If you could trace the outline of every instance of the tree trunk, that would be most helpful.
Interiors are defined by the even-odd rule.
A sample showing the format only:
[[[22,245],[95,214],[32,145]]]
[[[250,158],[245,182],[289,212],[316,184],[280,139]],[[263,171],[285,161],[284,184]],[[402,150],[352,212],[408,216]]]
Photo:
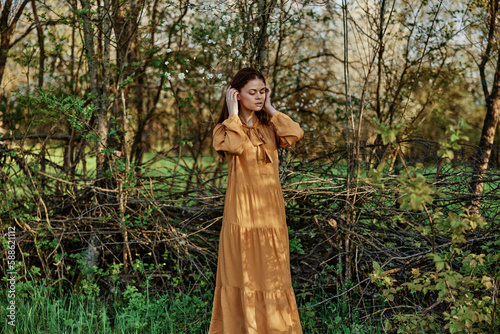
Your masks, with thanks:
[[[12,0],[7,0],[4,6],[0,20],[0,33],[1,31],[0,39],[1,37],[0,44],[0,85],[1,85],[3,77],[8,56],[9,47],[10,41],[12,34],[13,27],[8,25],[8,19],[10,12]]]
[[[380,23],[378,35],[378,41],[379,45],[378,52],[378,69],[377,73],[378,75],[377,79],[376,100],[376,113],[379,121],[382,121],[381,110],[381,96],[382,74],[383,65],[384,47],[384,29],[385,21],[384,23],[385,15],[385,9],[386,1],[384,0],[381,2],[380,13]]]
[[[470,208],[471,213],[478,213],[480,204],[480,196],[483,191],[484,179],[487,170],[491,155],[500,113],[500,91],[499,79],[500,53],[497,65],[497,71],[495,75],[495,84],[493,88],[494,90],[487,104],[487,111],[484,122],[480,141],[476,156],[475,164],[472,179],[471,190],[474,198],[473,199]]]
[[[0,82],[0,87],[2,82],[6,64],[8,57],[8,53],[10,49],[10,41],[13,33],[15,29],[17,23],[25,7],[29,0],[24,0],[17,10],[17,12],[12,6],[14,1],[10,0],[5,0],[0,18]],[[9,24],[9,17],[13,17],[11,23]]]
[[[94,37],[92,33],[92,25],[90,16],[92,8],[91,9],[90,0],[81,0],[81,3],[84,10],[83,18],[84,40],[87,58],[92,96],[93,103],[98,114],[97,127],[96,156],[96,176],[99,185],[103,185],[105,166],[106,161],[104,151],[107,139],[107,129],[106,110],[102,105],[97,84],[97,67],[95,58],[94,43]]]
[[[134,46],[134,42],[137,44],[136,40],[137,36],[135,32],[139,23],[139,18],[141,9],[144,5],[144,0],[124,2],[120,2],[115,0],[111,4],[114,14],[113,20],[115,33],[117,40],[116,57],[119,63],[120,70],[116,79],[116,86],[114,104],[112,110],[113,115],[110,127],[114,134],[109,139],[109,147],[121,153],[126,160],[130,157],[124,155],[126,150],[125,143],[126,104],[127,100],[122,97],[129,97],[129,87],[119,84],[128,77],[134,77],[135,80],[141,74],[135,73],[136,69],[134,64],[139,62]],[[142,105],[138,110],[139,114],[142,109]],[[122,8],[126,3],[128,8]]]
[[[45,59],[46,57],[45,52],[44,35],[43,30],[41,26],[37,11],[36,3],[35,0],[31,0],[31,3],[33,15],[36,26],[38,40],[39,48],[40,48],[39,55],[39,63],[38,84],[38,88],[43,88],[44,76]]]
[[[267,27],[269,19],[270,14],[275,4],[274,0],[269,1],[267,0],[260,0],[258,3],[258,15],[257,19],[258,25],[256,25],[260,28],[256,43],[255,62],[257,69],[261,71],[266,78],[269,72],[268,41]]]
[[[496,68],[492,90],[489,92],[486,77],[486,66],[490,58],[493,43],[497,37],[497,16],[499,5],[499,0],[490,0],[489,7],[490,15],[488,25],[489,30],[488,33],[486,49],[482,55],[481,63],[479,65],[480,76],[487,109],[479,145],[476,155],[475,163],[471,183],[471,188],[472,198],[468,204],[470,213],[475,214],[479,213],[480,203],[480,196],[483,191],[484,179],[490,159],[495,137],[496,130],[500,114],[500,51],[498,54]]]

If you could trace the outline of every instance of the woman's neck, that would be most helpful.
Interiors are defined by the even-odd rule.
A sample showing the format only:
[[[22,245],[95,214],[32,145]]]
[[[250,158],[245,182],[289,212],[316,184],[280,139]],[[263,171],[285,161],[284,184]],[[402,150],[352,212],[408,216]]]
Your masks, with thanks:
[[[255,113],[254,111],[248,110],[241,108],[243,109],[239,112],[239,116],[244,123],[249,126],[253,126]]]

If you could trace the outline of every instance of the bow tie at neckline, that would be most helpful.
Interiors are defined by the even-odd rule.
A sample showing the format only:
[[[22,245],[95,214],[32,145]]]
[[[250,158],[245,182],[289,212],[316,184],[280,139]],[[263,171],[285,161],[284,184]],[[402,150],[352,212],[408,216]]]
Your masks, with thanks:
[[[245,126],[247,130],[246,132],[247,136],[253,145],[253,146],[257,148],[257,159],[258,163],[263,164],[272,163],[272,159],[270,155],[265,147],[265,141],[264,137],[258,128],[256,128],[257,122],[252,126]]]
[[[254,146],[259,146],[265,144],[265,141],[263,136],[259,130],[254,126],[252,127],[247,127],[247,129],[246,133],[248,137]]]

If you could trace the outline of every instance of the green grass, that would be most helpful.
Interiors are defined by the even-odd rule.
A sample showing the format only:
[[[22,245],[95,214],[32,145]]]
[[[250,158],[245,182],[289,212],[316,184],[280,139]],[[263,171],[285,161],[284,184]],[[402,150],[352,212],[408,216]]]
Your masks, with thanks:
[[[212,290],[199,290],[191,294],[167,293],[151,296],[147,291],[141,292],[130,285],[122,292],[105,300],[95,295],[84,295],[72,293],[60,293],[57,289],[46,284],[22,283],[18,282],[16,289],[16,328],[7,325],[6,308],[0,308],[1,325],[5,333],[48,333],[52,334],[61,333],[67,334],[80,333],[125,333],[207,333],[209,328],[213,296]],[[361,321],[351,305],[357,304],[345,298],[310,307],[327,298],[322,291],[315,292],[297,293],[297,300],[300,311],[300,316],[304,333],[313,334],[340,333],[345,334],[356,333],[363,334],[380,333],[380,329],[369,325],[365,321]],[[7,305],[6,294],[2,293],[0,301],[3,305]]]
[[[45,284],[26,284],[18,283],[16,301],[16,324],[15,329],[7,324],[6,310],[3,306],[0,312],[2,327],[8,329],[3,333],[65,333],[104,333],[207,333],[209,325],[212,295],[210,291],[203,294],[182,295],[178,294],[164,294],[154,297],[150,296],[147,292],[142,293],[130,286],[121,294],[104,302],[101,297],[76,294],[59,294],[57,290]],[[4,293],[1,299],[2,305],[7,305],[6,297]]]
[[[194,159],[189,156],[182,156],[178,164],[177,164],[178,157],[169,155],[168,158],[162,158],[155,162],[147,165],[146,175],[151,176],[164,176],[165,174],[163,170],[173,170],[178,165],[177,168],[182,169],[182,167],[191,168],[194,164]],[[64,163],[64,148],[59,146],[47,148],[45,158],[54,164],[62,167]],[[95,151],[90,149],[86,149],[85,158],[86,169],[90,177],[95,177],[96,162]],[[40,149],[38,144],[33,147],[29,148],[29,153],[25,153],[24,158],[33,166],[39,166]],[[204,156],[199,159],[198,163],[204,166],[207,166],[215,160],[216,156]],[[146,152],[143,157],[143,163],[147,163],[157,156],[157,154],[153,152]],[[46,164],[46,172],[53,175],[61,173],[50,164]],[[81,175],[83,174],[83,165],[81,161],[77,166],[76,170],[76,174]],[[15,172],[19,171],[17,164],[13,164],[12,169]]]

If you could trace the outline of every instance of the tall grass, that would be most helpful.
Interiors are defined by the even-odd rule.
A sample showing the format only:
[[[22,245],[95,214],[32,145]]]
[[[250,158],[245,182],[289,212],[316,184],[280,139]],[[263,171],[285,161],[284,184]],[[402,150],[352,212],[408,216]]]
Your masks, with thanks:
[[[130,286],[120,294],[107,299],[96,295],[85,295],[73,293],[62,293],[44,283],[36,284],[29,282],[27,284],[19,283],[17,287],[16,314],[15,328],[7,324],[6,310],[3,306],[0,313],[5,333],[48,333],[52,334],[59,333],[70,334],[87,333],[159,333],[207,333],[209,325],[212,295],[210,290],[204,294],[164,294],[152,297],[147,291],[143,293]],[[3,305],[7,305],[6,295],[2,294],[1,301]]]
[[[170,293],[150,295],[148,291],[140,292],[135,287],[129,286],[123,291],[107,298],[97,294],[89,295],[63,292],[41,281],[37,285],[32,282],[18,283],[17,291],[15,328],[7,324],[6,307],[0,308],[1,325],[4,329],[3,333],[38,334],[45,333],[60,334],[118,333],[122,334],[139,333],[163,334],[168,333],[208,333],[214,291],[208,290],[204,291],[198,290],[190,294]],[[374,327],[365,320],[360,319],[359,313],[355,311],[352,303],[347,296],[342,299],[320,303],[328,296],[323,290],[297,292],[297,299],[304,333],[311,334],[341,333],[345,334],[356,333],[363,334],[380,333],[380,328]],[[0,300],[3,305],[7,305],[6,294],[2,293]]]

